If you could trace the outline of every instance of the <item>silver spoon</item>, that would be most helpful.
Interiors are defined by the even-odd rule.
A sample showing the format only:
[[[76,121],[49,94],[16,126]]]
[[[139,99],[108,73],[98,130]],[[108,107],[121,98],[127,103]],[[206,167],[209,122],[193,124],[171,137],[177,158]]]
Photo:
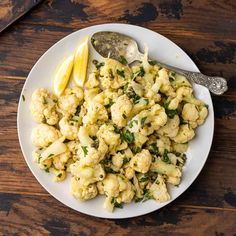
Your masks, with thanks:
[[[109,57],[113,59],[119,60],[121,55],[124,56],[128,63],[129,64],[133,62],[138,60],[142,60],[144,55],[141,53],[139,51],[137,43],[134,39],[126,35],[116,32],[102,31],[96,33],[92,35],[91,40],[92,45],[99,54],[104,57]],[[188,71],[175,67],[157,61],[157,64],[160,66],[176,72],[187,77],[190,81],[204,86],[208,88],[213,94],[217,95],[221,95],[228,90],[227,81],[221,77],[207,76],[199,72],[194,72]]]

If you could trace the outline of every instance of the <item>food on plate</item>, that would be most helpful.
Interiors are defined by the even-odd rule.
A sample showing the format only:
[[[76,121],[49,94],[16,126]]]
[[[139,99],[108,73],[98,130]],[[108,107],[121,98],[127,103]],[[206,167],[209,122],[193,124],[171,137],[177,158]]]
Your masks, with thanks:
[[[122,208],[124,203],[141,202],[152,199],[162,203],[171,199],[168,189],[169,184],[177,186],[181,184],[182,170],[186,160],[186,153],[188,146],[188,142],[194,138],[196,133],[196,128],[204,122],[208,114],[208,106],[194,96],[192,86],[185,77],[160,67],[153,61],[148,61],[146,55],[142,61],[132,66],[128,66],[123,56],[121,62],[108,58],[100,62],[93,59],[92,72],[86,77],[88,54],[87,38],[76,52],[73,73],[75,85],[70,88],[65,88],[54,94],[43,88],[38,88],[32,95],[30,107],[33,120],[38,123],[32,130],[31,139],[36,148],[32,156],[42,170],[53,173],[55,181],[63,181],[69,172],[71,176],[70,191],[75,198],[84,201],[94,198],[98,195],[105,195],[104,208],[111,212],[116,208]]]

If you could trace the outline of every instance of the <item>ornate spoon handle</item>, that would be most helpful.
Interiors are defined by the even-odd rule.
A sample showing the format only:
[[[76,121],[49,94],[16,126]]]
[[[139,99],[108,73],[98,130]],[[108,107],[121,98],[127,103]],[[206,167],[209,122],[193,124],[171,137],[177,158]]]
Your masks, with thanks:
[[[199,72],[192,72],[180,69],[180,68],[175,67],[167,65],[163,63],[157,62],[158,65],[174,71],[187,77],[190,81],[204,86],[210,90],[213,94],[217,95],[221,95],[228,90],[227,82],[226,79],[225,79],[221,77],[215,77],[207,76]]]
[[[191,81],[197,84],[198,84],[202,85],[208,88],[213,94],[217,95],[221,95],[225,92],[228,90],[227,82],[224,78],[220,77],[218,77],[212,76],[214,77],[204,75],[204,74],[196,72],[185,72],[184,75]]]

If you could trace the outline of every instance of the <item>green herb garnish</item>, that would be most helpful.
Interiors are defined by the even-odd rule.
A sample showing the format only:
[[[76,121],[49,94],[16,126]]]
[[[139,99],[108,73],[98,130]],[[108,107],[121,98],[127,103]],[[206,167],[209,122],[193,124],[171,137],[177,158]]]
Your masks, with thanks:
[[[50,168],[49,167],[45,169],[44,168],[45,172],[49,173],[50,172]]]
[[[97,63],[96,66],[97,69],[99,69],[106,64],[103,62],[100,63]]]
[[[135,122],[137,126],[138,123],[138,120],[132,120],[129,124],[130,125],[128,125],[131,129],[133,126]]]
[[[126,113],[123,113],[122,116],[125,120],[127,117],[125,114]]]
[[[115,198],[113,197],[111,201],[111,204],[113,204],[115,208],[123,208],[122,204],[117,202]]]
[[[118,134],[122,133],[121,132],[121,130],[115,125],[113,125],[114,129],[114,132]]]
[[[158,153],[158,149],[155,143],[153,143],[149,145],[148,148],[148,149],[151,154],[157,155]]]
[[[111,79],[114,79],[114,75],[112,69],[110,69],[108,70],[109,76]]]
[[[118,75],[124,78],[125,78],[124,70],[119,70],[117,69],[116,71]]]
[[[176,108],[175,110],[169,109],[168,108],[169,103],[168,103],[164,105],[165,111],[168,117],[172,119],[173,117],[174,119],[174,116],[178,114],[178,110]]]
[[[126,156],[123,160],[123,165],[127,164],[129,161],[129,160]]]
[[[148,63],[153,66],[157,64],[157,61],[155,60],[149,60]]]
[[[84,157],[85,156],[88,154],[88,149],[87,151],[88,147],[86,146],[81,146],[82,149],[84,153]]]
[[[124,133],[123,131],[122,138],[122,139],[128,143],[129,144],[133,143],[135,139],[134,136],[135,135],[128,130],[127,129]]]
[[[22,95],[23,102],[25,102],[25,97],[26,96]]]
[[[140,70],[134,73],[132,73],[131,78],[131,80],[135,80],[137,76],[139,76],[143,77],[145,73],[144,68],[142,67],[140,67]]]
[[[143,128],[145,124],[145,122],[147,118],[148,117],[145,117],[141,118],[141,128]]]
[[[128,63],[125,57],[121,55],[119,60],[118,60],[121,64],[125,65],[129,64]]]
[[[109,103],[105,105],[105,108],[110,108],[114,103],[110,97],[109,99]]]
[[[168,156],[168,150],[166,149],[165,148],[164,153],[162,159],[162,161],[168,164],[171,164],[171,161],[169,157]]]
[[[134,201],[137,202],[144,202],[150,199],[153,199],[153,197],[150,191],[151,190],[145,189],[144,190],[144,194],[142,198],[139,198]]]
[[[48,155],[48,158],[53,156],[55,154],[52,153]]]

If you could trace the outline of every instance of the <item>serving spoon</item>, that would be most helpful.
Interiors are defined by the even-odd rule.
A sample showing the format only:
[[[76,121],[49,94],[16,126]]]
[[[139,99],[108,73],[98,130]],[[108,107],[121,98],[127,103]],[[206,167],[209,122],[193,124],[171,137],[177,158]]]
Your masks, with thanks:
[[[108,57],[116,60],[120,60],[121,56],[124,56],[128,63],[129,64],[133,62],[138,60],[142,61],[144,55],[139,51],[137,43],[134,39],[126,35],[120,33],[107,31],[101,31],[93,34],[91,38],[91,42],[94,48],[100,55],[104,57]],[[193,72],[162,63],[163,62],[156,61],[156,64],[160,66],[176,72],[188,78],[192,82],[202,85],[209,89],[213,94],[217,95],[221,95],[228,90],[227,82],[224,78],[215,76],[208,76],[203,74],[199,72]]]

